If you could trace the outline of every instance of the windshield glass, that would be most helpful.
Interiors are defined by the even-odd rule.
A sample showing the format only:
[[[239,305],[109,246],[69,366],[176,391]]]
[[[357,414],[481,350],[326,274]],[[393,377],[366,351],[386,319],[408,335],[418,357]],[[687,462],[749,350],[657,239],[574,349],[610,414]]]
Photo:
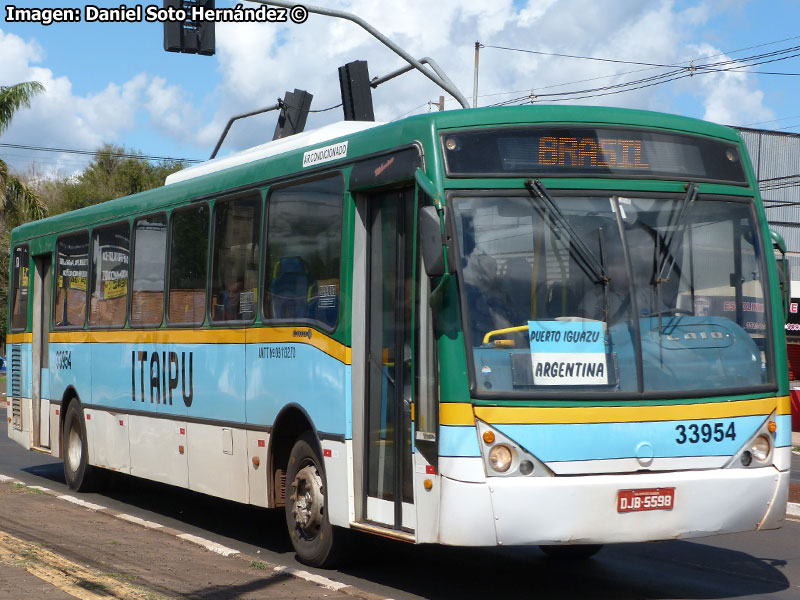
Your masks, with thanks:
[[[761,245],[750,202],[727,199],[664,197],[555,196],[552,207],[533,195],[484,196],[452,197],[460,253],[462,301],[467,337],[472,349],[477,392],[610,392],[692,392],[753,387],[774,380],[767,356],[768,329]]]

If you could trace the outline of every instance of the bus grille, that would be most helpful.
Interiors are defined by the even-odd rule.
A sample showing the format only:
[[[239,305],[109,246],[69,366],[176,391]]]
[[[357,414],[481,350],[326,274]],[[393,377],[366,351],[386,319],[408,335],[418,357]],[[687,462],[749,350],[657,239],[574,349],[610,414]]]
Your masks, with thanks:
[[[19,345],[12,345],[11,350],[11,393],[12,415],[12,428],[22,431],[21,391],[21,351]]]

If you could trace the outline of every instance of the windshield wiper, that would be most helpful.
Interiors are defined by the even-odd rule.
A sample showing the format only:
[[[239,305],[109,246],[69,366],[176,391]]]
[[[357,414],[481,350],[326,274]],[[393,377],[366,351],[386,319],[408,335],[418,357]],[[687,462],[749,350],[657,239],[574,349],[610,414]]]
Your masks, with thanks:
[[[539,180],[528,179],[525,183],[531,193],[540,199],[545,206],[550,212],[560,228],[566,231],[571,241],[569,248],[570,253],[590,271],[596,282],[605,285],[610,281],[606,273],[604,265],[586,245],[571,225],[565,216],[552,199],[543,183]]]
[[[689,183],[674,228],[664,242],[662,262],[655,282],[657,286],[664,282],[668,282],[677,257],[676,254],[671,252],[673,243],[676,238],[682,240],[687,226],[686,217],[698,195],[698,185],[694,183]],[[667,264],[669,264],[669,268],[667,270]]]

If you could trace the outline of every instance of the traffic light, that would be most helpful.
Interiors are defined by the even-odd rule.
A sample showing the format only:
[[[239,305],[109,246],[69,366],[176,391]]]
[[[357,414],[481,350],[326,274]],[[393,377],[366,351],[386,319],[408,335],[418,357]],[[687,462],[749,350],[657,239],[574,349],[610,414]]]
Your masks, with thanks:
[[[186,19],[182,21],[164,21],[164,49],[171,52],[192,53],[211,56],[215,53],[215,26],[214,21],[193,20],[192,8],[208,10],[213,10],[215,6],[215,0],[164,0],[163,9],[183,10],[186,15]]]
[[[311,103],[314,96],[303,90],[295,89],[294,92],[287,91],[284,98],[273,137],[273,141],[279,139],[302,132],[305,126]]]
[[[353,61],[339,68],[339,76],[344,117],[345,121],[375,121],[367,61]]]

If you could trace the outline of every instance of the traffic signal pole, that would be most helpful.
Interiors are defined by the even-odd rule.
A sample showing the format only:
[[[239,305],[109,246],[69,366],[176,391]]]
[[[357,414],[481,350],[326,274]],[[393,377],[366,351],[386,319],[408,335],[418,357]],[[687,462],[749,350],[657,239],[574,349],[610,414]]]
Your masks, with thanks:
[[[416,69],[438,86],[444,90],[459,102],[463,108],[470,108],[469,102],[453,83],[445,76],[444,78],[428,69],[420,62],[368,23],[356,15],[343,11],[303,4],[304,8],[310,13],[319,14],[348,20],[360,26]],[[284,0],[248,0],[248,1],[260,4],[277,6],[290,9],[298,3]]]

